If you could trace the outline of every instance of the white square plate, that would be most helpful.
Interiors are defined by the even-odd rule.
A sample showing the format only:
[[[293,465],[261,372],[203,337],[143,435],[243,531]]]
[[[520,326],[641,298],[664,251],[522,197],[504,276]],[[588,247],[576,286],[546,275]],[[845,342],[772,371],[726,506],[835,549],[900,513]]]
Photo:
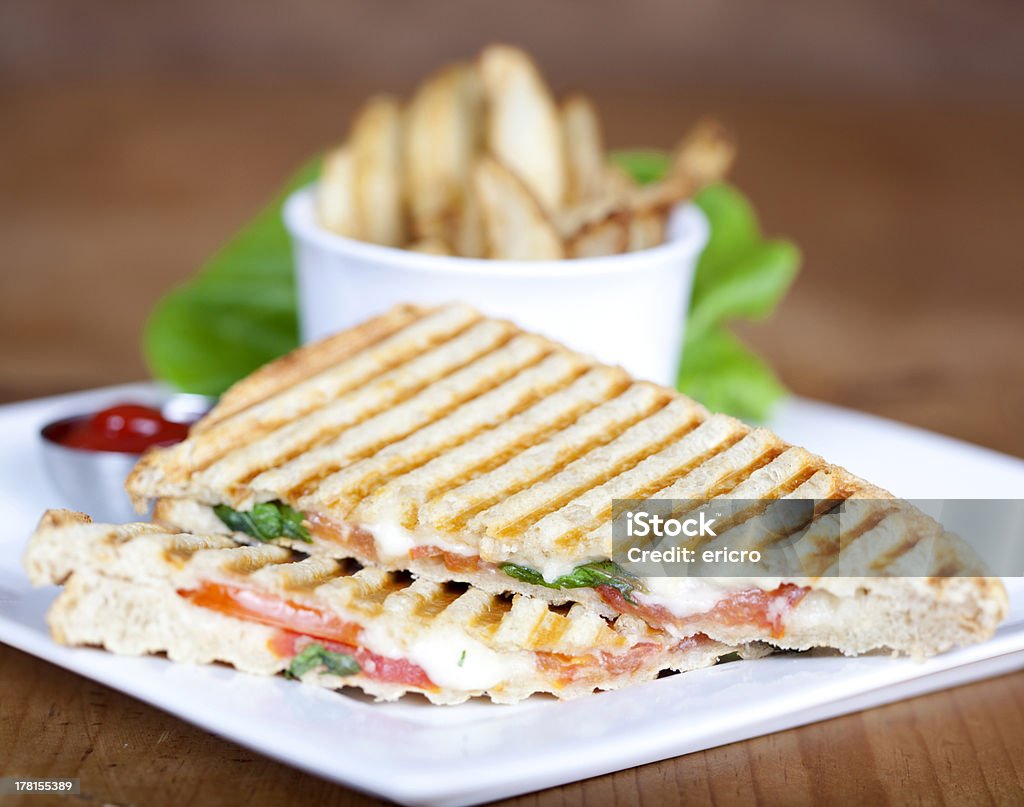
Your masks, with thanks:
[[[223,667],[193,667],[155,658],[116,657],[97,650],[59,647],[48,638],[43,616],[57,589],[30,589],[19,564],[25,541],[44,509],[62,504],[45,477],[36,445],[38,428],[55,417],[96,409],[115,401],[153,399],[158,392],[152,385],[130,385],[0,407],[0,502],[5,521],[0,558],[0,641],[106,684],[243,745],[326,778],[405,804],[468,804],[528,792],[772,732],[1024,667],[1024,580],[1010,578],[1011,615],[991,641],[919,663],[880,657],[854,659],[788,655],[710,668],[572,702],[536,697],[514,707],[472,702],[456,707],[434,707],[412,697],[395,704],[376,704],[361,696],[328,692],[289,681],[248,676]],[[1017,498],[1024,489],[1024,461],[884,420],[796,398],[783,406],[772,425],[783,435],[906,497]]]

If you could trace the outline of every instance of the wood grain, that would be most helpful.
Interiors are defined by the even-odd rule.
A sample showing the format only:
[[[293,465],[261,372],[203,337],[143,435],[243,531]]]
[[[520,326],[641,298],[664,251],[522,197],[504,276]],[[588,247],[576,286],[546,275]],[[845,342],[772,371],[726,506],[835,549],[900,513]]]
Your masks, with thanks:
[[[983,103],[963,105],[830,100],[800,95],[605,93],[599,95],[613,145],[667,145],[698,113],[715,110],[739,132],[742,151],[736,180],[755,201],[768,231],[794,236],[806,255],[802,276],[777,318],[744,329],[745,338],[770,357],[792,388],[803,394],[889,416],[1024,456],[1024,296],[1020,232],[1024,107]],[[353,107],[371,88],[362,85],[289,81],[105,81],[1,86],[0,237],[4,260],[0,291],[0,399],[11,400],[144,377],[137,336],[147,311],[164,289],[185,278],[269,197],[283,177],[310,153],[341,135]],[[509,804],[740,804],[896,803],[1024,804],[1024,678],[1021,673],[516,799]],[[11,649],[0,647],[0,774],[81,777],[84,804],[364,803],[368,799],[248,752],[133,700]]]

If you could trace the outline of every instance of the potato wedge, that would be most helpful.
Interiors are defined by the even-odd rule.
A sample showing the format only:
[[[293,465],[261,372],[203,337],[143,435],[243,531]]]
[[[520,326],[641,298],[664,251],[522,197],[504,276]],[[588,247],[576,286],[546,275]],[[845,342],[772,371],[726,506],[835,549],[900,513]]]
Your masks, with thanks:
[[[487,248],[484,219],[478,193],[471,181],[463,191],[462,204],[450,220],[451,237],[449,242],[453,245],[455,254],[463,257],[478,258],[485,257]]]
[[[521,50],[507,45],[493,45],[484,49],[478,60],[487,109],[486,142],[491,153],[521,179],[547,212],[552,213],[562,207],[566,199],[567,177],[563,140],[557,107],[550,91],[530,57]]]
[[[408,250],[426,254],[441,255],[452,255],[453,253],[445,242],[438,238],[425,238],[411,243],[406,246]]]
[[[317,214],[322,225],[333,232],[349,237],[358,237],[358,226],[354,194],[354,161],[352,149],[346,144],[332,150],[324,157],[321,175],[317,190]]]
[[[475,190],[479,197],[487,239],[487,257],[499,259],[533,260],[556,259],[564,257],[565,253],[561,238],[536,198],[522,180],[508,168],[492,157],[484,156],[477,162],[473,177]]]
[[[440,238],[451,241],[454,216],[461,210],[472,167],[482,144],[483,111],[481,86],[474,65],[457,63],[441,69],[421,85],[408,108],[404,139],[406,189],[413,237],[419,239]]]
[[[352,128],[351,143],[354,160],[354,192],[359,238],[368,242],[397,247],[406,242],[403,211],[402,128],[402,111],[398,100],[388,96],[377,96],[369,101],[360,112]]]
[[[602,134],[595,107],[586,96],[577,94],[569,97],[563,102],[560,112],[564,147],[568,173],[567,201],[569,205],[596,199],[606,190],[607,173]]]
[[[711,118],[705,118],[698,121],[682,139],[676,147],[673,154],[673,172],[686,178],[699,187],[719,181],[724,178],[734,163],[736,154],[736,145],[732,136],[718,121]]]
[[[596,193],[590,198],[579,201],[558,212],[554,217],[557,228],[565,238],[570,240],[586,226],[598,223],[617,212],[630,212],[633,197],[639,187],[626,173],[612,164],[605,162],[601,167],[601,173]]]
[[[567,254],[575,258],[598,257],[622,253],[628,250],[630,234],[630,213],[624,210],[616,210],[601,220],[584,225],[567,243]]]
[[[637,211],[632,214],[629,221],[628,251],[636,251],[656,246],[664,243],[666,236],[667,221],[670,210],[667,206],[662,208]]]
[[[735,143],[727,131],[715,120],[707,118],[696,123],[674,149],[669,174],[662,180],[640,188],[633,194],[632,205],[633,209],[652,209],[669,206],[691,197],[704,186],[723,179],[733,164],[735,157]]]

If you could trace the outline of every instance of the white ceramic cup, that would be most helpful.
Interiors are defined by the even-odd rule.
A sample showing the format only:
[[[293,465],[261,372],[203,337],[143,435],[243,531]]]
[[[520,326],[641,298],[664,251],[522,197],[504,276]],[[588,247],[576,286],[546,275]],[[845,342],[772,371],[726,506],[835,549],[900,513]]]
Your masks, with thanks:
[[[340,236],[321,227],[317,221],[314,186],[291,194],[284,206],[284,223],[293,238],[302,340],[307,342],[357,324],[400,303],[435,304],[457,301],[468,303],[487,314],[502,317],[608,363],[622,365],[636,377],[675,386],[691,290],[697,259],[708,239],[708,225],[701,211],[691,203],[676,208],[669,219],[667,243],[650,249],[606,257],[548,261],[505,261],[440,256],[374,245]]]

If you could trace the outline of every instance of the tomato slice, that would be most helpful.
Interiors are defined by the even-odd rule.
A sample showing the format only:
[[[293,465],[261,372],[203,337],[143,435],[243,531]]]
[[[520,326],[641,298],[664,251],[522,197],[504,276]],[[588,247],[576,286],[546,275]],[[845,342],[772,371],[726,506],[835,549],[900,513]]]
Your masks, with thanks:
[[[757,587],[731,593],[706,612],[685,617],[677,617],[663,606],[629,603],[618,590],[610,586],[600,586],[596,589],[604,601],[620,612],[633,614],[653,625],[669,625],[680,629],[697,622],[709,621],[725,627],[754,626],[770,632],[772,638],[781,638],[785,633],[785,617],[809,592],[809,588],[787,583],[769,591]]]
[[[572,655],[539,651],[535,653],[539,670],[554,677],[563,686],[577,682],[584,682],[591,679],[598,680],[605,678],[607,674],[618,675],[635,672],[650,656],[660,650],[658,643],[637,643],[624,653],[613,654],[604,651],[590,655]]]
[[[347,654],[355,658],[359,664],[363,675],[377,681],[412,686],[427,690],[436,690],[437,687],[422,668],[408,660],[385,657],[361,647],[318,638],[282,629],[275,634],[270,643],[271,650],[282,658],[290,658],[296,656],[303,648],[312,643],[320,643],[326,650]]]
[[[197,588],[177,591],[181,595],[196,605],[235,617],[315,637],[352,645],[357,644],[361,628],[357,625],[340,619],[337,615],[318,608],[293,602],[280,597],[242,587],[204,581]]]
[[[440,557],[448,570],[460,573],[470,573],[478,571],[481,567],[481,559],[475,555],[464,555],[447,551],[435,546],[416,546],[411,550],[410,555],[413,559],[433,558]]]
[[[270,643],[271,650],[283,658],[294,657],[305,646],[313,642],[321,643],[328,650],[352,655],[360,665],[362,674],[376,681],[402,684],[425,689],[437,689],[424,670],[410,661],[381,656],[358,645],[361,626],[343,620],[327,611],[242,587],[204,581],[195,589],[179,590],[178,594],[195,604],[230,616],[279,628]]]
[[[367,561],[374,562],[378,560],[374,538],[370,533],[358,527],[350,526],[343,527],[331,519],[319,513],[309,512],[306,517],[310,530],[314,536],[326,542],[350,548]]]

